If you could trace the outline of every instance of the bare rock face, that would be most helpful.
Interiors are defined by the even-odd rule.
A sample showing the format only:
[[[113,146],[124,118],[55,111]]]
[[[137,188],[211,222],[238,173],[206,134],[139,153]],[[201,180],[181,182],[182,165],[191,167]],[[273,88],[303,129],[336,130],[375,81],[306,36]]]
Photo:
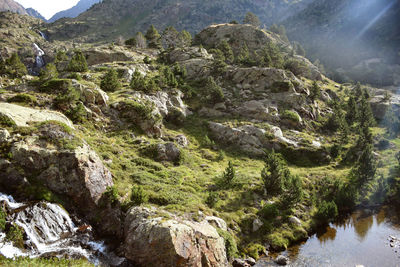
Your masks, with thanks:
[[[36,178],[44,184],[47,188],[56,193],[67,196],[79,207],[89,211],[97,206],[99,200],[107,187],[113,185],[111,173],[102,163],[97,154],[84,144],[71,151],[65,150],[53,150],[41,147],[37,138],[31,137],[24,140],[14,143],[11,148],[11,152],[13,156],[13,163],[23,168],[26,173],[33,172],[38,174]]]
[[[181,267],[185,266],[208,267],[218,267],[229,266],[227,261],[224,240],[220,237],[215,228],[205,221],[199,223],[178,218],[170,219],[166,220],[157,214],[157,210],[141,207],[134,207],[129,211],[125,221],[125,239],[124,244],[125,256],[139,266],[154,266],[165,267],[174,266]]]
[[[41,122],[54,120],[52,121],[58,121],[67,125],[72,128],[73,126],[72,122],[64,115],[60,113],[55,111],[45,110],[39,110],[35,109],[7,103],[0,103],[0,113],[6,116],[16,123],[17,126],[28,126],[28,122]]]

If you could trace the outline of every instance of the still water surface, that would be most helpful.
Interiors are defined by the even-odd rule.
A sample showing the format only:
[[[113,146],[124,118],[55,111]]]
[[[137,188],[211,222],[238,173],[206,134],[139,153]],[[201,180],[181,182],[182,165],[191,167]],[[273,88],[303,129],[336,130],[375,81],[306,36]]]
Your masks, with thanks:
[[[387,208],[383,208],[375,212],[368,210],[360,210],[355,212],[348,217],[339,222],[330,225],[320,233],[315,234],[305,242],[290,248],[281,254],[289,257],[291,262],[290,266],[336,266],[340,267],[361,265],[367,267],[400,267],[400,249],[395,242],[390,246],[389,236],[394,236],[400,239],[400,213]],[[261,260],[256,267],[275,266],[271,262],[271,258]]]

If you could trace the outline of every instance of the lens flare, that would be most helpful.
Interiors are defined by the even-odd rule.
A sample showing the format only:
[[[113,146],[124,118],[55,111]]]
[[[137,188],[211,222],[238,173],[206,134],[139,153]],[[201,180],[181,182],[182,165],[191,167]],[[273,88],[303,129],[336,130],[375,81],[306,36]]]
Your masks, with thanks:
[[[385,8],[366,25],[355,38],[356,39],[358,39],[364,35],[368,30],[370,28],[391,8],[396,2],[396,0],[393,0],[392,2],[388,4]]]

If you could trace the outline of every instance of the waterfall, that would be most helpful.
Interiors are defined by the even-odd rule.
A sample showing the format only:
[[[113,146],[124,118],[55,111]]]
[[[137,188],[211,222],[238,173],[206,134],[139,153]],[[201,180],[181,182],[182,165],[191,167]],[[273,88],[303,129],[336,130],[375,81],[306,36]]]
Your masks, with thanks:
[[[6,257],[13,258],[19,256],[33,257],[66,256],[70,258],[80,258],[84,257],[96,265],[107,265],[111,262],[115,265],[121,264],[124,259],[116,256],[112,253],[107,252],[107,248],[102,241],[95,241],[91,233],[91,227],[87,225],[76,227],[66,211],[59,205],[46,202],[40,202],[33,204],[18,203],[10,196],[0,193],[0,202],[7,212],[8,215],[7,220],[8,224],[12,222],[21,227],[26,234],[25,249],[21,249],[16,247],[10,242],[6,240],[6,234],[0,231],[0,253]]]
[[[40,31],[38,31],[38,32],[42,38],[46,40],[47,42],[48,38],[47,35],[44,33]]]
[[[35,62],[33,70],[33,73],[37,75],[39,74],[41,68],[45,66],[45,63],[43,57],[45,54],[43,50],[35,43],[34,42],[32,47],[34,52],[35,58]]]

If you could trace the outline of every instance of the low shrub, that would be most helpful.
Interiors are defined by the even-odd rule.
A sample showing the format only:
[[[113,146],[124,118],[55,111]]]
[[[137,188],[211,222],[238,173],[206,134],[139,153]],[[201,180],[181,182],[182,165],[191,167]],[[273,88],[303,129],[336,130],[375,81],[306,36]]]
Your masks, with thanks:
[[[139,186],[133,186],[131,192],[131,200],[134,205],[140,205],[147,202],[148,201],[148,197],[144,190],[142,186],[138,185]]]
[[[36,102],[38,102],[36,97],[28,94],[22,93],[20,94],[18,94],[8,99],[7,102],[14,103],[23,103],[29,105],[33,105],[38,103]]]

